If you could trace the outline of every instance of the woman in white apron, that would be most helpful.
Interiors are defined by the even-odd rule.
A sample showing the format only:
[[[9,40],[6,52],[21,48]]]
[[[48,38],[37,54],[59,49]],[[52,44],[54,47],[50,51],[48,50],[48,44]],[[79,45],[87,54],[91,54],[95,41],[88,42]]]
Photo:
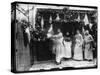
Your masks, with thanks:
[[[82,51],[83,38],[79,31],[80,30],[77,30],[77,34],[75,36],[75,41],[74,54],[73,59],[78,60],[83,60],[83,49]]]
[[[65,56],[63,57],[67,58],[71,58],[72,57],[71,48],[72,44],[71,39],[69,36],[69,32],[67,32],[65,37],[64,38],[64,49],[65,47],[64,52]]]
[[[54,35],[49,34],[46,36],[48,36],[52,39],[53,43],[53,48],[52,46],[53,50],[52,48],[53,51],[52,51],[56,56],[56,58],[55,59],[57,64],[60,64],[61,62],[62,57],[63,59],[64,51],[63,38],[63,36],[59,28],[57,31],[57,34],[52,34]]]
[[[84,41],[85,45],[84,54],[84,59],[89,60],[93,60],[93,55],[91,43],[93,40],[92,36],[90,35],[88,29],[86,32],[85,30]]]

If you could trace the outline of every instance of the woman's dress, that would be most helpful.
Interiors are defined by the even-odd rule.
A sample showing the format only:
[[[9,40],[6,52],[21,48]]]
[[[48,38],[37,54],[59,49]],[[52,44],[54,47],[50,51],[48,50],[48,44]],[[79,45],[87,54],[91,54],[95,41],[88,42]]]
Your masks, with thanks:
[[[76,34],[75,37],[75,43],[76,41],[74,49],[74,54],[73,59],[78,60],[83,60],[83,50],[82,49],[83,39],[81,34]]]
[[[84,59],[91,60],[93,59],[93,54],[91,45],[91,41],[93,41],[93,39],[91,35],[86,36],[84,37],[85,45],[84,55]]]
[[[52,41],[53,39],[53,48],[52,46],[53,50],[52,48],[53,51],[52,51],[56,56],[56,62],[59,63],[61,62],[61,60],[64,56],[64,51],[63,38],[62,33],[60,33],[58,34],[53,36]]]

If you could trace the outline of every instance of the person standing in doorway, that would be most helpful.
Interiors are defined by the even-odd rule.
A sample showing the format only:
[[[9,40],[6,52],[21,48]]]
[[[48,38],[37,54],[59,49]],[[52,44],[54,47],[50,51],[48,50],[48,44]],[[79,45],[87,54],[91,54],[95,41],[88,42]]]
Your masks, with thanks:
[[[64,57],[68,59],[72,57],[71,49],[72,43],[71,39],[70,34],[69,32],[66,32],[66,36],[64,38],[64,49],[65,47],[64,51],[65,55]]]
[[[75,41],[74,54],[73,59],[78,60],[83,60],[83,50],[82,49],[83,39],[82,35],[81,35],[79,30],[77,30],[77,32],[75,36]]]
[[[91,35],[90,35],[88,30],[85,31],[84,39],[84,43],[85,47],[84,52],[84,59],[87,60],[93,60],[93,58],[92,45],[93,39]]]
[[[63,59],[64,51],[63,39],[63,35],[60,29],[59,28],[53,33],[55,34],[50,35],[52,34],[48,34],[49,38],[53,41],[52,51],[55,55],[55,59],[57,64],[60,64],[61,62],[62,57]]]

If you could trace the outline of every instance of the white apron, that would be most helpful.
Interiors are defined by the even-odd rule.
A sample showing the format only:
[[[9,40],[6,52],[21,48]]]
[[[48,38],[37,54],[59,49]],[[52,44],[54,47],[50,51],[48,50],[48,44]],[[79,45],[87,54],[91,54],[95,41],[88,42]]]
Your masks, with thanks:
[[[71,46],[72,42],[71,41],[67,42],[69,41],[64,41],[64,57],[67,58],[71,58],[72,54],[71,53]]]

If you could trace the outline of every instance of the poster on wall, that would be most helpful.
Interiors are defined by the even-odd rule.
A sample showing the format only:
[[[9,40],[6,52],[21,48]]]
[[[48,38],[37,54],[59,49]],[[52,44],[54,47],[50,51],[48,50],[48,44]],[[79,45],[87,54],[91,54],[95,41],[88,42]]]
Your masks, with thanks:
[[[98,46],[97,42],[98,22],[98,8],[95,6],[86,6],[76,5],[52,4],[46,3],[18,2],[14,2],[12,3],[11,4],[11,71],[15,73],[26,72],[32,72],[51,71],[71,70],[72,70],[96,68],[98,67],[97,50],[97,46]]]

